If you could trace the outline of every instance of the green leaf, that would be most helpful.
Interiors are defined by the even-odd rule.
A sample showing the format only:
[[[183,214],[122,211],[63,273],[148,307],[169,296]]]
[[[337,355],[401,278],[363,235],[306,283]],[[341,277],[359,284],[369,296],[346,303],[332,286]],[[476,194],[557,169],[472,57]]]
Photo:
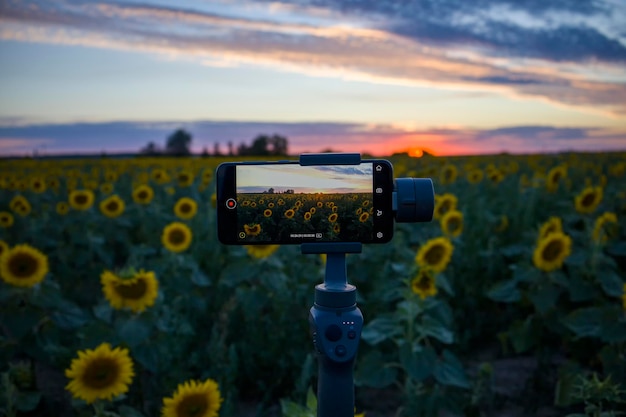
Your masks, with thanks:
[[[497,302],[512,303],[519,301],[521,298],[521,294],[517,287],[517,283],[515,279],[511,279],[511,280],[500,282],[493,286],[487,293],[487,297]]]
[[[609,307],[590,307],[577,310],[571,313],[563,319],[563,323],[573,332],[580,338],[585,337],[601,337],[606,326],[618,320],[619,316],[619,308]]]
[[[317,399],[314,393],[312,388],[309,388],[308,392],[307,390],[306,406],[309,410],[314,411],[318,410],[317,409]]]
[[[532,321],[529,317],[526,321],[517,321],[512,324],[507,334],[516,353],[522,353],[533,347],[537,342],[536,338],[533,331]]]
[[[112,315],[112,309],[109,303],[103,302],[94,306],[92,309],[95,317],[101,320],[106,323],[111,323]]]
[[[22,308],[11,314],[7,319],[3,319],[3,324],[8,329],[9,333],[12,338],[19,339],[32,332],[33,328],[39,321],[43,317],[41,312],[30,308]]]
[[[158,350],[152,346],[148,344],[144,344],[137,346],[133,349],[132,354],[133,358],[140,364],[149,371],[156,374],[159,369],[159,359],[160,361]]]
[[[125,417],[144,417],[144,415],[140,412],[134,408],[125,405],[121,405],[119,408],[119,415]]]
[[[576,274],[572,274],[569,280],[567,287],[569,291],[570,299],[573,302],[577,302],[588,301],[594,298],[594,297],[597,292],[595,286],[591,283],[584,280],[580,275]]]
[[[450,344],[454,342],[454,336],[453,332],[448,329],[440,322],[434,318],[428,316],[424,316],[421,324],[418,328],[426,335],[433,337],[441,342],[446,344]]]
[[[453,353],[448,350],[444,350],[440,361],[436,362],[434,373],[435,379],[442,384],[456,386],[462,388],[469,388],[470,384],[461,362]]]
[[[139,318],[133,318],[129,320],[120,322],[117,327],[117,333],[121,340],[127,343],[130,348],[138,345],[144,341],[150,336],[152,326]]]
[[[524,255],[528,252],[528,246],[520,244],[515,244],[502,247],[499,250],[502,255],[508,258],[511,258],[519,256]]]
[[[207,287],[211,285],[211,282],[209,278],[198,268],[194,268],[194,269],[191,275],[191,282],[200,287]]]
[[[387,339],[392,338],[397,335],[402,333],[402,322],[396,318],[378,317],[371,321],[362,329],[361,339],[372,345],[375,345]]]
[[[410,343],[405,343],[399,348],[400,363],[409,376],[416,381],[422,381],[432,375],[437,358],[436,353],[432,347],[428,346],[418,350],[413,349]]]
[[[372,351],[362,357],[360,357],[355,370],[354,376],[355,384],[359,386],[367,386],[375,388],[383,388],[391,384],[396,380],[397,372],[394,368],[387,367],[381,353],[378,351]]]
[[[82,326],[91,319],[90,315],[76,304],[66,301],[59,307],[59,311],[54,312],[51,316],[52,320],[60,327],[67,330],[75,329]]]
[[[28,412],[34,410],[40,402],[41,398],[41,392],[18,392],[16,402],[16,406],[17,410],[24,412]]]
[[[621,297],[624,292],[624,283],[619,275],[615,271],[611,270],[605,270],[598,273],[598,278],[600,282],[602,288],[607,295],[614,297]]]
[[[541,314],[545,314],[556,305],[557,300],[562,291],[561,288],[557,287],[550,283],[542,286],[535,292],[529,295],[530,300],[532,301],[534,305],[536,310]]]
[[[436,285],[445,291],[448,295],[452,296],[456,295],[448,277],[445,274],[441,273],[437,275],[436,280]]]

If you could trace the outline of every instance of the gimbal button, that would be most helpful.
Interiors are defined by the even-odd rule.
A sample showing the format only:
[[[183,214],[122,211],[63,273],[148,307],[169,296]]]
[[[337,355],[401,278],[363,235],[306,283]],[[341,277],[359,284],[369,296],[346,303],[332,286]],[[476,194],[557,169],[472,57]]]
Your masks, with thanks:
[[[326,328],[325,335],[328,340],[332,342],[335,342],[341,339],[342,335],[342,331],[340,327],[336,324],[332,324]]]
[[[338,357],[342,357],[346,355],[347,354],[347,350],[346,346],[342,345],[339,345],[335,347],[335,353]]]

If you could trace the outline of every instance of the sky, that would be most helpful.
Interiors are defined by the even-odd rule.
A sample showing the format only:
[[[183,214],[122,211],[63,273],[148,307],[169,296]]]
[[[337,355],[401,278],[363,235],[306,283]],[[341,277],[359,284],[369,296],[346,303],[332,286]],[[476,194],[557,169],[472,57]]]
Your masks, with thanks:
[[[0,155],[136,152],[150,142],[163,147],[169,135],[181,127],[191,133],[193,152],[249,143],[259,134],[287,136],[290,154],[327,150],[368,153],[379,156],[406,151],[419,154],[421,148],[437,155],[626,150],[626,0],[295,0],[291,1],[161,0],[0,0]]]
[[[258,193],[266,191],[272,188],[277,192],[283,192],[290,189],[297,193],[372,193],[373,171],[371,162],[353,166],[302,166],[298,164],[262,165],[243,165],[237,166],[236,177],[236,187],[238,193]]]

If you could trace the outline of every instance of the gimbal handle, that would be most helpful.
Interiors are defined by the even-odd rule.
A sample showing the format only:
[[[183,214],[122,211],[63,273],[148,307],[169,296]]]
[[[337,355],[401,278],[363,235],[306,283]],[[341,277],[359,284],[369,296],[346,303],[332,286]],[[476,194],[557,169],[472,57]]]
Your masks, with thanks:
[[[354,417],[354,392],[353,369],[363,324],[363,315],[356,305],[356,287],[347,283],[346,265],[345,258],[346,253],[357,253],[361,251],[361,243],[330,243],[326,244],[302,244],[302,253],[327,253],[325,283],[315,286],[315,301],[309,315],[309,321],[314,347],[318,360],[318,379],[317,394],[318,404],[317,417]]]

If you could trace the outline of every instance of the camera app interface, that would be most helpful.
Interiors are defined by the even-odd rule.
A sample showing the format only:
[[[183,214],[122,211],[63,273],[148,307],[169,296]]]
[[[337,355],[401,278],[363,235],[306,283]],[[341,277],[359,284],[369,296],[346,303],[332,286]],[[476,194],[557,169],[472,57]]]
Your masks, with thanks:
[[[372,241],[374,226],[374,207],[373,192],[374,188],[373,163],[363,163],[358,165],[302,166],[294,164],[238,166],[236,172],[237,214],[238,234],[239,240],[250,241],[284,243],[284,242],[363,241]]]

